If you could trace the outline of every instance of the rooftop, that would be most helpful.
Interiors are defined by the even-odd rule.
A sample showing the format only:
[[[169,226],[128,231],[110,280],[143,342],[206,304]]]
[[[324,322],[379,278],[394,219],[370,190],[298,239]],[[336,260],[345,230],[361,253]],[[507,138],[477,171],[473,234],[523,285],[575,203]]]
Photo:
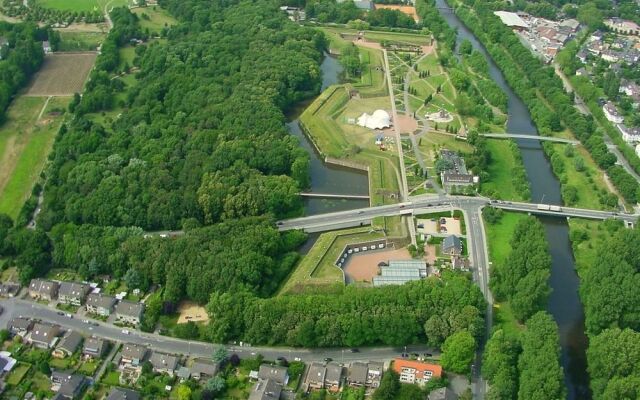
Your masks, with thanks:
[[[403,369],[410,369],[415,370],[415,374],[420,377],[426,371],[431,371],[433,377],[442,377],[442,367],[436,364],[432,364],[398,358],[394,359],[394,370],[399,373],[401,373]]]

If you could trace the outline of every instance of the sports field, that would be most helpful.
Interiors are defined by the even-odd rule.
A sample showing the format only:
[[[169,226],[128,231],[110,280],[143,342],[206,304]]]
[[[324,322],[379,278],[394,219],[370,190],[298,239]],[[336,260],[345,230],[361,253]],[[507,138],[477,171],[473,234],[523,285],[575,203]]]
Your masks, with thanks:
[[[63,119],[63,115],[59,111],[67,108],[70,98],[52,98],[48,101],[43,97],[37,97],[19,96],[9,107],[7,121],[0,128],[0,186],[0,213],[5,213],[15,218],[18,214],[24,202],[28,197],[43,168],[54,141],[57,132]]]
[[[112,7],[124,6],[128,5],[132,2],[128,0],[38,0],[37,3],[43,7],[60,10],[77,11],[77,12],[86,11],[103,10],[105,6]]]
[[[59,53],[46,56],[45,61],[39,72],[34,77],[31,84],[26,92],[26,96],[70,96],[76,93],[81,93],[88,75],[94,64],[98,54],[94,52],[88,53]]]

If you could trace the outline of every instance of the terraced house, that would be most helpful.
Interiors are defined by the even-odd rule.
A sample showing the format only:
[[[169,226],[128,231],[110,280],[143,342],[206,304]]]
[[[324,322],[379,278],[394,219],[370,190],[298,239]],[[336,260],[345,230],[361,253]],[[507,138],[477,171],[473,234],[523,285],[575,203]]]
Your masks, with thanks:
[[[59,285],[57,282],[53,281],[38,279],[34,279],[30,281],[29,290],[29,296],[34,299],[51,301],[57,297],[58,293]]]
[[[132,325],[136,326],[140,324],[142,317],[144,309],[144,304],[125,300],[121,300],[115,307],[115,312],[116,322],[121,323]]]
[[[89,313],[99,315],[104,317],[108,317],[113,311],[117,301],[115,297],[108,295],[100,293],[92,293],[87,296],[86,303],[86,311]]]
[[[60,303],[73,305],[76,306],[81,306],[84,302],[88,294],[91,290],[91,287],[87,284],[75,282],[62,282],[60,285],[58,297]]]

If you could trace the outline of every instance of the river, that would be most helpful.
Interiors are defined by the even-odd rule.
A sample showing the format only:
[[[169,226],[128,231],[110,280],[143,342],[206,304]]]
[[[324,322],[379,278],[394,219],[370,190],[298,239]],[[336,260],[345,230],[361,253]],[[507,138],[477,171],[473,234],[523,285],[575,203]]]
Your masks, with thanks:
[[[539,218],[545,227],[552,260],[551,278],[549,282],[552,289],[547,309],[558,324],[561,349],[561,363],[564,369],[565,382],[570,400],[591,398],[586,361],[587,338],[585,334],[584,311],[578,293],[579,279],[575,271],[574,259],[569,239],[569,229],[565,220],[556,218]],[[490,75],[508,96],[508,113],[507,132],[517,134],[538,134],[526,106],[508,85],[503,75],[486,50],[469,29],[452,12],[441,9],[440,13],[450,26],[458,30],[457,45],[464,39],[469,40],[475,49],[481,52],[488,61]],[[532,201],[562,205],[560,184],[555,176],[539,142],[515,140],[522,154],[523,161],[530,184]],[[449,7],[444,0],[436,0],[437,7]]]
[[[369,195],[368,175],[364,172],[333,165],[326,164],[311,142],[302,131],[299,124],[299,115],[310,102],[304,102],[301,106],[296,108],[288,117],[287,127],[290,133],[299,138],[300,144],[310,155],[311,192],[330,194]],[[311,215],[366,207],[370,204],[368,200],[360,199],[337,199],[305,198],[305,215]],[[322,90],[333,84],[339,83],[342,68],[337,59],[326,54],[321,66],[322,76]]]

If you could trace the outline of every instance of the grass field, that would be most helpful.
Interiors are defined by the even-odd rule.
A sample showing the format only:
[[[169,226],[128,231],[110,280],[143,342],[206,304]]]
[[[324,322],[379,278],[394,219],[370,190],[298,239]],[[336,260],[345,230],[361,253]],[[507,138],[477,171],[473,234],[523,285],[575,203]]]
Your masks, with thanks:
[[[152,35],[159,35],[163,28],[174,25],[178,22],[169,13],[169,12],[159,7],[156,6],[152,7],[136,8],[131,11],[140,17],[139,21],[140,27],[144,30],[148,29]]]
[[[609,231],[606,226],[610,228],[616,224],[608,220],[608,222],[588,220],[575,218],[569,220],[570,237],[579,236],[583,236],[584,240],[573,241],[572,246],[576,268],[578,275],[582,275],[586,269],[590,267],[593,261],[597,257],[596,247],[598,243],[610,237],[613,232]],[[623,224],[620,223],[619,228]]]
[[[486,193],[491,192],[497,193],[497,198],[508,200],[522,201],[526,200],[516,189],[513,182],[513,176],[512,171],[517,167],[520,162],[515,156],[509,141],[503,140],[489,140],[486,142],[487,148],[491,154],[491,162],[487,169],[489,176],[489,180],[481,183],[481,190]]]
[[[130,5],[133,2],[129,0],[37,0],[38,4],[45,8],[49,8],[53,9],[75,11],[79,12],[84,11],[91,11],[98,10],[102,11],[107,4],[109,8],[113,7],[124,6]]]
[[[61,41],[59,50],[64,52],[71,51],[96,51],[99,46],[104,40],[106,38],[106,34],[101,32],[85,32],[63,31],[57,31],[60,33]]]
[[[39,121],[38,116],[47,99],[36,97],[28,97],[22,96],[14,100],[8,111],[8,120],[0,129],[0,174],[0,212],[6,213],[15,219],[24,202],[29,196],[41,172],[63,119],[63,115],[49,115],[53,109],[65,109],[69,102],[69,98],[52,98]]]
[[[505,262],[511,250],[510,245],[510,241],[516,226],[519,221],[527,217],[527,214],[505,212],[499,222],[495,224],[490,224],[485,221],[484,226],[485,226],[489,250],[489,258],[492,265],[501,264]],[[517,322],[511,311],[508,303],[495,303],[494,310],[494,326],[502,329],[508,333],[515,333],[522,327]]]
[[[27,373],[28,373],[31,366],[30,364],[22,363],[18,363],[13,369],[6,380],[7,384],[14,385],[19,384]]]

